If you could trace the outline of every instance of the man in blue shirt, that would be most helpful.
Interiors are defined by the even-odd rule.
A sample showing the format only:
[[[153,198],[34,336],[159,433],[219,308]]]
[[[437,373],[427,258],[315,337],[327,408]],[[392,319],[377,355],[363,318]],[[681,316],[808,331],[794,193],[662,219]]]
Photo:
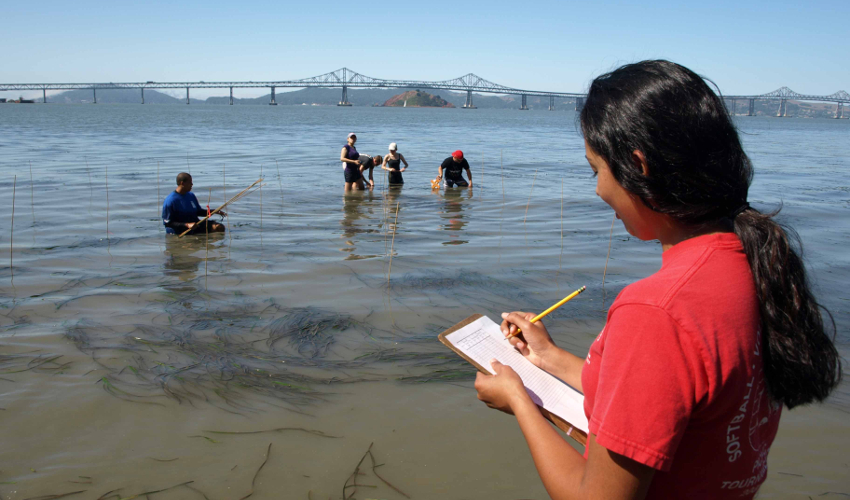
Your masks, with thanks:
[[[176,190],[167,196],[163,205],[162,218],[167,234],[180,234],[189,229],[193,230],[188,234],[203,234],[207,232],[224,232],[226,229],[224,225],[207,220],[204,224],[198,224],[199,218],[207,216],[207,209],[202,208],[196,197],[191,191],[193,184],[191,175],[185,172],[178,174],[176,179],[177,185]],[[219,211],[219,215],[226,216],[225,212]]]

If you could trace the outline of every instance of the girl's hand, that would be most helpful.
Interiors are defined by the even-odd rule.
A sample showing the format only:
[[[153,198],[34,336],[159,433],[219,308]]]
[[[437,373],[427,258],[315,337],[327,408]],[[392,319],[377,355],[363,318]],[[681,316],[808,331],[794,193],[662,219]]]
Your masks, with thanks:
[[[404,167],[399,170],[402,172],[404,172],[405,171],[407,167]]]
[[[510,337],[509,341],[523,356],[535,365],[542,369],[547,370],[545,363],[547,357],[558,350],[542,321],[531,324],[530,320],[534,318],[536,314],[524,312],[513,312],[511,313],[502,313],[501,331],[505,336],[514,335],[518,327],[523,331],[517,336]]]
[[[513,405],[531,401],[530,397],[526,391],[519,375],[509,366],[503,365],[495,359],[491,361],[491,366],[496,373],[495,375],[487,375],[480,372],[476,375],[475,388],[478,393],[478,399],[484,402],[487,406],[514,415]]]

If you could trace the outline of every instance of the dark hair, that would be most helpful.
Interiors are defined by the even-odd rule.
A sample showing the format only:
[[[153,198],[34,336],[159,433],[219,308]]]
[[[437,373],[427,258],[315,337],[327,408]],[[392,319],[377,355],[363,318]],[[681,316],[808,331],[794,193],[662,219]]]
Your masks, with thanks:
[[[753,169],[721,97],[712,90],[703,78],[683,66],[665,60],[655,60],[626,65],[593,80],[580,116],[581,129],[588,146],[607,161],[613,176],[626,190],[636,195],[650,208],[688,226],[728,225],[741,240],[750,265],[760,305],[762,354],[768,389],[773,399],[790,407],[824,400],[841,379],[841,361],[832,340],[825,330],[821,309],[810,289],[799,247],[799,238],[793,230],[784,228],[771,219],[780,211],[761,213],[747,204],[747,196]],[[649,175],[632,158],[636,149],[644,155]],[[831,315],[824,309],[835,332],[835,325]]]
[[[177,175],[176,180],[177,185],[179,186],[184,182],[188,180],[191,180],[191,175],[185,172],[182,172]]]

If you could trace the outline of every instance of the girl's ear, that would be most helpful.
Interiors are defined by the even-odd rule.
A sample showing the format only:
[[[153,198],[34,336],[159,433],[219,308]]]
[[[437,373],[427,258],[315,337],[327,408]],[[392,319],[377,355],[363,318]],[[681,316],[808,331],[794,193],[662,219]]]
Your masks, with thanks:
[[[646,160],[645,155],[641,151],[636,149],[632,153],[632,160],[635,167],[641,171],[644,176],[649,177],[649,169]]]

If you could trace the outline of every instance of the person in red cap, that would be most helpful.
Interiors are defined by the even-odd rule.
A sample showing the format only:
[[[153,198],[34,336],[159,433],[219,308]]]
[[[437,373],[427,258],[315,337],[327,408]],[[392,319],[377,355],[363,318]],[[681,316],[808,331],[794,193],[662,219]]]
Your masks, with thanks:
[[[472,187],[472,178],[469,164],[465,158],[461,150],[455,150],[452,155],[444,160],[438,169],[437,182],[443,180],[443,173],[445,170],[445,183],[446,187],[454,187],[455,184],[459,187]],[[468,178],[468,182],[463,178],[462,171],[465,170]]]

